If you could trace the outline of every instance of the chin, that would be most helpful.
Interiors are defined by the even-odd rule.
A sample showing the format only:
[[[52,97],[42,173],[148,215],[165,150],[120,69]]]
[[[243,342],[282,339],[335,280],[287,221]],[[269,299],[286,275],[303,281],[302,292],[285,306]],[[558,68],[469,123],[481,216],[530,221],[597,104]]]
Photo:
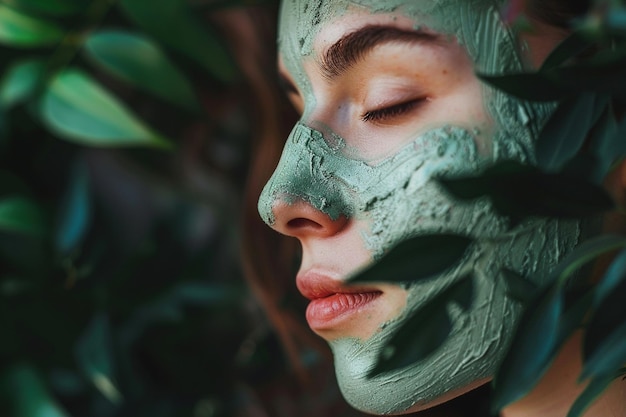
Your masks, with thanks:
[[[335,357],[336,376],[343,396],[352,407],[368,414],[381,415],[401,415],[421,411],[442,404],[481,386],[490,381],[494,372],[493,361],[487,359],[474,363],[471,368],[454,375],[454,368],[459,367],[459,363],[444,364],[441,357],[435,353],[435,358],[431,357],[408,367],[369,378],[365,376],[375,361],[375,355],[368,354],[362,343],[355,339],[346,339],[331,343]]]
[[[512,338],[512,332],[519,317],[520,308],[506,298],[503,286],[499,281],[482,276],[477,278],[475,288],[475,302],[469,311],[451,311],[453,329],[446,341],[429,356],[406,367],[368,378],[366,373],[375,366],[379,355],[395,332],[415,310],[420,308],[429,297],[427,289],[433,285],[427,282],[409,288],[407,307],[401,316],[367,340],[352,338],[340,338],[330,342],[333,353],[338,384],[346,401],[355,408],[367,413],[379,415],[399,415],[426,409],[450,400],[482,385],[492,378]],[[444,282],[455,278],[451,276],[438,278]]]

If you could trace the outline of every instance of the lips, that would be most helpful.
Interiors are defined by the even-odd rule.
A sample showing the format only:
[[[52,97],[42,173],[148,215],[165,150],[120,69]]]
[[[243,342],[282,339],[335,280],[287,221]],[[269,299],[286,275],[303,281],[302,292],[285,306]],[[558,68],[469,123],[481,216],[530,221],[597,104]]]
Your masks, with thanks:
[[[353,286],[347,286],[338,280],[332,279],[325,275],[311,272],[299,274],[296,280],[297,287],[302,294],[311,301],[306,309],[306,317],[310,327],[314,330],[322,330],[340,327],[344,323],[350,320],[363,311],[369,309],[371,303],[382,295],[382,291],[371,287]]]

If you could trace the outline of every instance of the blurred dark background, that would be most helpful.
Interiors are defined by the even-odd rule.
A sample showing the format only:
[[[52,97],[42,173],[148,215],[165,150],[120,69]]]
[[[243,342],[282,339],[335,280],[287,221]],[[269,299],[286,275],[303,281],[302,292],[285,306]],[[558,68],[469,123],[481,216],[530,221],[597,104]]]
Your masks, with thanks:
[[[264,154],[261,138],[269,114],[288,125],[291,115],[278,96],[275,72],[276,0],[237,1],[203,0],[16,0],[0,2],[0,415],[4,417],[132,416],[169,417],[356,415],[339,398],[329,367],[317,378],[316,390],[306,390],[243,276],[241,220],[244,215],[246,182],[254,155]],[[315,368],[325,359],[314,353],[304,361]],[[248,200],[252,201],[261,178],[255,179]]]

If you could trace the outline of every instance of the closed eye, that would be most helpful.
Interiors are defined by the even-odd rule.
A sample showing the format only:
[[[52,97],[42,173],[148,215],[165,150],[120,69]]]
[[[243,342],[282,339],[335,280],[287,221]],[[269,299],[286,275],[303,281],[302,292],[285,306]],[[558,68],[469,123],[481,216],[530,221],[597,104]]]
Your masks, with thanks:
[[[418,98],[376,110],[367,111],[361,116],[361,120],[365,122],[376,122],[383,121],[406,114],[428,101],[428,98]]]

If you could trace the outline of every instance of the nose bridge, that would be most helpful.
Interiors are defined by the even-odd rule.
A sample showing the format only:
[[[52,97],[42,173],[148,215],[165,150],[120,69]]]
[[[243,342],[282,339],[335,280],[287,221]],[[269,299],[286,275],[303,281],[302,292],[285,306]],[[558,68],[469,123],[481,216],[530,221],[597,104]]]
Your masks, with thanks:
[[[299,201],[303,201],[329,216],[333,221],[342,216],[350,217],[351,213],[347,199],[346,190],[343,190],[340,184],[333,175],[332,162],[334,150],[328,146],[321,132],[313,129],[300,122],[295,125],[287,140],[279,162],[272,176],[262,191],[258,205],[259,214],[266,223],[271,226],[277,221],[272,208],[279,201],[289,204]]]

